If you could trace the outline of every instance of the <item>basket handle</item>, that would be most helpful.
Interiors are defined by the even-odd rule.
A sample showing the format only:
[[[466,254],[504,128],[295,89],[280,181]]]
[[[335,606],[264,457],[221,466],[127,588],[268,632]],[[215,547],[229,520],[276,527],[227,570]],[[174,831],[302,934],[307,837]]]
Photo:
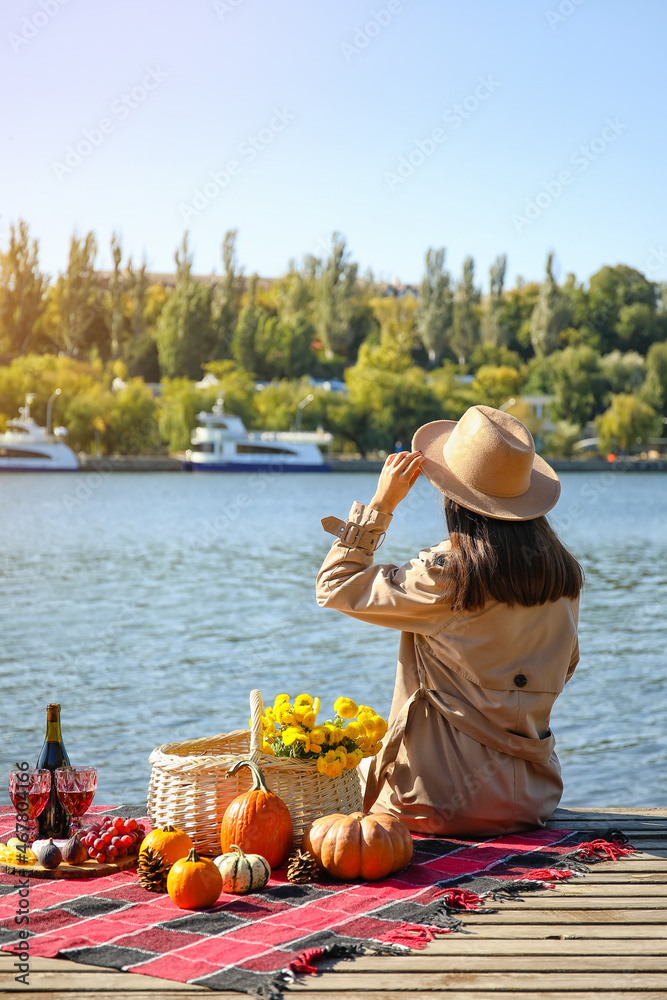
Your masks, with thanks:
[[[249,757],[253,762],[258,763],[262,752],[262,727],[261,720],[264,713],[262,695],[260,689],[253,689],[250,693],[251,727],[250,736],[250,750]]]

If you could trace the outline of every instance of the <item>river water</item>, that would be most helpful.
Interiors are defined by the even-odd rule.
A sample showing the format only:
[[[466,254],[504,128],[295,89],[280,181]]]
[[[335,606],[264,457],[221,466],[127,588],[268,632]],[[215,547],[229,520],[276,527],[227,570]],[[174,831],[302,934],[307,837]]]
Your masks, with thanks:
[[[318,522],[327,513],[344,517],[352,500],[372,497],[376,476],[369,474],[90,474],[5,475],[0,478],[0,578],[2,582],[0,666],[0,797],[7,803],[6,775],[16,761],[36,762],[43,738],[47,702],[61,702],[63,735],[72,763],[98,766],[98,803],[144,799],[149,776],[148,754],[158,744],[230,731],[247,726],[249,690],[258,686],[271,701],[278,692],[319,694],[326,716],[341,693],[388,713],[393,684],[398,634],[316,607],[313,582],[330,541]],[[587,578],[580,624],[581,663],[555,708],[552,721],[565,778],[563,805],[667,805],[667,474],[609,472],[562,474],[563,494],[551,520],[585,567]],[[380,555],[383,562],[401,563],[443,537],[444,521],[438,494],[422,478],[397,513]]]

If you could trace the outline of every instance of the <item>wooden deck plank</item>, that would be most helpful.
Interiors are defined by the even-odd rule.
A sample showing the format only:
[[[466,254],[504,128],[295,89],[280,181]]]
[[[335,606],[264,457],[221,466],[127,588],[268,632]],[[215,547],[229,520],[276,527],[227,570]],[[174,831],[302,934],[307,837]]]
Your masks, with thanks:
[[[667,819],[667,805],[664,804],[649,806],[620,806],[567,806],[559,805],[552,815],[552,819],[566,818],[582,816],[607,817],[612,816],[660,816]]]
[[[580,991],[519,991],[493,990],[493,1000],[665,1000],[667,993],[663,990],[646,990],[641,989],[617,990],[600,989]],[[434,996],[443,994],[442,989],[426,990],[390,990],[378,989],[369,983],[368,988],[351,993],[343,989],[322,991],[311,984],[309,989],[298,989],[301,1000],[356,1000],[361,997],[365,1000],[434,1000]],[[47,997],[51,1000],[118,1000],[119,995],[116,991],[102,990],[94,993],[80,990],[63,992],[59,991],[48,993],[23,990],[20,995],[26,1000],[43,1000]],[[484,990],[447,989],[446,1000],[488,1000],[490,994]],[[212,1000],[240,1000],[245,994],[223,991],[208,991]],[[135,1000],[155,1000],[155,993],[138,990],[123,994]],[[188,995],[176,987],[161,995],[162,1000],[181,1000]]]
[[[145,992],[161,997],[165,989],[170,990],[177,986],[186,994],[196,996],[202,992],[202,987],[183,985],[164,979],[154,979],[150,976],[136,976],[131,972],[120,972],[116,974],[105,970],[96,974],[88,972],[37,972],[30,970],[30,989],[45,993],[51,993],[55,990],[65,991],[85,988],[84,980],[90,981],[90,988],[98,990],[115,990],[118,994],[137,987],[136,978],[143,980],[138,986]],[[25,986],[15,982],[14,977],[0,972],[0,995],[16,990],[21,993],[25,993]],[[212,991],[204,989],[207,994]]]
[[[446,941],[463,937],[468,940],[493,939],[531,939],[542,940],[555,939],[650,939],[665,940],[667,933],[664,923],[648,923],[640,921],[638,923],[597,921],[588,920],[582,923],[576,914],[572,914],[573,919],[559,922],[550,919],[546,913],[543,922],[530,921],[524,922],[493,921],[490,915],[485,922],[467,922],[463,935],[449,935],[442,939]],[[427,948],[433,947],[431,942]]]
[[[303,1000],[351,1000],[352,996],[373,1000],[428,1000],[444,993],[448,1000],[586,1000],[667,1000],[667,808],[558,809],[549,825],[554,829],[584,829],[593,839],[611,826],[627,834],[638,851],[620,861],[595,864],[586,877],[556,884],[555,889],[530,892],[520,899],[492,903],[496,913],[482,914],[464,913],[465,933],[439,936],[423,950],[396,956],[372,956],[324,964],[321,975],[304,977],[285,991],[299,993]],[[138,1000],[182,1000],[205,989],[56,959],[31,959],[30,987],[15,983],[9,963],[14,957],[0,952],[0,995],[20,994],[28,1000],[113,1000],[123,996]],[[220,1000],[237,1000],[244,994],[205,990]]]
[[[581,907],[570,906],[557,909],[546,908],[536,909],[517,906],[493,913],[477,914],[473,911],[465,912],[465,926],[477,928],[481,924],[508,923],[507,917],[509,913],[511,922],[558,925],[583,922],[588,923],[663,924],[667,924],[667,909],[625,908],[602,907],[594,908],[586,907],[586,900],[581,900]],[[546,901],[540,900],[543,906]]]
[[[406,991],[483,990],[490,992],[500,989],[512,989],[528,991],[597,990],[610,987],[610,976],[606,973],[543,973],[533,971],[525,973],[506,972],[498,973],[461,973],[435,972],[402,974],[398,973],[385,973],[327,972],[317,975],[317,990],[322,993],[332,990],[344,990],[348,993],[370,989],[386,989]],[[667,990],[667,972],[637,973],[613,973],[614,985],[617,989],[652,990]],[[290,992],[312,991],[315,984],[304,977],[290,987]]]
[[[440,953],[399,956],[373,956],[358,958],[351,962],[322,963],[322,972],[346,973],[352,964],[354,974],[376,973],[385,976],[413,973],[425,974],[432,973],[462,974],[475,972],[510,973],[535,973],[535,955],[470,956],[447,956]],[[594,973],[660,973],[667,976],[667,966],[664,955],[603,955],[596,956],[586,955],[540,956],[539,962],[540,974],[553,973],[575,975]],[[99,972],[95,974],[56,970],[52,971],[38,971],[33,968],[29,974],[31,989],[44,990],[80,988],[83,978],[94,980],[97,988],[110,988],[121,990],[134,985],[134,974],[124,973]],[[173,983],[144,976],[143,989],[158,993],[172,987]],[[12,973],[0,973],[0,995],[13,988],[15,981]],[[189,986],[188,991],[199,994],[202,988]],[[20,990],[26,989],[22,984],[18,984]]]
[[[373,956],[354,959],[354,974],[375,972],[379,974],[444,972],[451,973],[484,972],[535,972],[535,956],[516,955],[486,956],[446,956],[441,953],[402,956]],[[579,973],[600,972],[617,973],[652,972],[667,973],[667,966],[664,955],[646,955],[612,956],[604,954],[597,956],[583,955],[559,956],[541,956],[539,961],[540,973]],[[335,970],[333,963],[322,963],[322,971],[344,972],[347,964],[338,962]]]
[[[640,896],[639,892],[635,895],[626,898],[621,895],[611,894],[607,895],[599,894],[595,891],[605,887],[595,886],[587,893],[578,894],[573,892],[566,892],[559,894],[557,890],[529,891],[520,898],[489,902],[489,905],[504,911],[542,909],[547,905],[551,911],[576,908],[605,910],[624,909],[664,909],[667,920],[667,901],[664,895],[659,896],[651,894]],[[652,890],[653,886],[641,885],[642,890]],[[475,911],[466,911],[465,915],[466,919]]]

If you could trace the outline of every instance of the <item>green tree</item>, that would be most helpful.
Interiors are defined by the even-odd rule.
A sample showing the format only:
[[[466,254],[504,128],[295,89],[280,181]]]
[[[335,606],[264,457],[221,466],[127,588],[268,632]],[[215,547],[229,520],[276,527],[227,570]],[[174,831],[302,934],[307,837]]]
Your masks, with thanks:
[[[558,421],[553,430],[548,433],[544,436],[544,446],[543,453],[548,456],[570,458],[575,452],[575,447],[580,438],[581,432],[579,425],[571,423],[567,421]]]
[[[108,430],[106,436],[106,444],[110,452],[128,455],[150,453],[156,451],[159,445],[159,438],[157,418],[157,404],[152,392],[140,378],[133,378],[127,381],[126,386],[114,394],[114,406],[108,418]]]
[[[355,289],[358,272],[358,265],[352,261],[344,237],[335,231],[332,236],[332,246],[328,257],[323,261],[316,259],[306,266],[311,268],[314,291],[313,300],[314,325],[318,339],[322,342],[326,358],[330,360],[337,354],[346,355],[350,344],[350,325],[355,303]]]
[[[10,354],[23,354],[28,350],[33,339],[35,328],[45,308],[45,294],[48,278],[39,268],[39,248],[37,239],[30,240],[28,223],[19,219],[18,227],[10,225],[9,249],[0,253],[0,350]]]
[[[558,286],[553,275],[553,253],[549,253],[547,257],[545,277],[540,288],[539,295],[531,317],[530,330],[531,343],[536,356],[543,357],[551,353],[559,347],[559,334],[571,324],[571,307]]]
[[[100,381],[81,387],[68,403],[65,423],[68,433],[68,443],[75,451],[94,452],[98,443],[101,454],[109,454],[111,450],[108,433],[115,405],[114,394]]]
[[[438,363],[449,344],[453,314],[453,297],[451,285],[451,276],[444,266],[446,250],[442,247],[438,249],[430,248],[426,252],[424,277],[421,285],[417,313],[417,331],[422,344],[427,352],[430,364],[434,365]]]
[[[210,390],[198,390],[193,381],[183,378],[167,378],[162,381],[157,413],[160,437],[166,444],[169,451],[184,451],[190,446],[191,434],[196,424],[196,414],[202,410],[210,410],[217,395],[216,387]]]
[[[660,342],[652,345],[648,352],[646,360],[646,378],[639,393],[640,398],[655,409],[663,417],[667,416],[667,342]]]
[[[376,320],[379,325],[379,343],[385,346],[395,344],[399,350],[409,357],[415,343],[418,320],[418,304],[413,295],[409,294],[397,297],[390,295],[371,299],[370,305]]]
[[[489,343],[483,342],[476,347],[470,358],[470,367],[474,372],[483,365],[504,365],[518,370],[522,368],[523,364],[522,358],[518,353],[503,346],[499,347]]]
[[[620,308],[615,329],[618,344],[628,350],[645,354],[658,335],[658,323],[655,308],[645,302],[634,302]]]
[[[507,290],[504,294],[502,305],[500,309],[499,322],[506,338],[507,346],[526,360],[534,355],[530,336],[531,318],[540,293],[540,285],[534,282],[526,283],[519,276],[515,288]]]
[[[511,398],[518,396],[520,387],[525,380],[525,373],[513,367],[505,366],[483,365],[478,369],[472,385],[472,389],[478,402],[492,407],[499,408]]]
[[[225,410],[231,414],[239,416],[247,427],[255,426],[256,416],[253,403],[256,394],[254,377],[248,372],[230,360],[218,360],[204,364],[204,368],[218,379],[218,384],[215,388],[216,398],[222,396],[224,402]]]
[[[44,314],[38,325],[40,336],[54,349],[71,357],[95,357],[108,358],[110,351],[110,333],[108,323],[108,310],[105,305],[105,296],[95,271],[95,261],[97,253],[97,241],[92,231],[80,240],[74,233],[70,242],[67,268],[48,289]]]
[[[261,320],[256,333],[256,372],[260,378],[280,378],[295,379],[309,373],[312,367],[313,357],[310,347],[315,330],[304,312],[299,312],[289,318],[280,319],[265,313]]]
[[[616,350],[599,358],[600,371],[607,382],[610,393],[635,393],[643,384],[646,373],[645,361],[641,355],[633,350],[624,354]]]
[[[592,335],[601,353],[608,353],[613,350],[642,349],[632,342],[633,335],[641,339],[645,336],[647,314],[644,310],[621,313],[624,307],[636,304],[642,304],[649,307],[649,313],[655,315],[658,290],[655,283],[648,281],[640,271],[625,265],[603,267],[590,277],[587,300],[587,312],[581,319]]]
[[[192,258],[188,248],[188,234],[186,233],[175,257],[177,271],[175,287],[161,312],[155,333],[161,373],[168,378],[188,377],[195,380],[201,377],[201,365],[210,358],[205,356],[204,345],[209,341],[211,325],[211,289],[193,280],[191,276]]]
[[[311,386],[307,379],[295,380],[282,379],[273,381],[255,394],[253,401],[253,406],[255,414],[254,423],[256,427],[274,430],[288,430],[295,426],[298,404],[311,393]],[[304,425],[308,428],[310,421],[309,407],[304,407],[303,416]]]
[[[480,338],[479,305],[481,294],[474,282],[474,273],[475,265],[473,257],[469,256],[464,259],[462,277],[457,286],[454,302],[452,346],[459,359],[459,364],[465,364],[471,355]]]
[[[258,275],[254,274],[250,280],[247,303],[242,308],[237,322],[232,341],[232,351],[233,357],[237,364],[249,371],[255,372],[257,362],[257,356],[256,341],[258,329],[263,316],[267,314],[257,303],[257,293]]]
[[[374,346],[363,344],[356,364],[346,369],[345,378],[349,391],[349,398],[353,413],[348,412],[348,433],[354,434],[354,440],[361,454],[377,449],[392,450],[396,439],[408,446],[414,433],[421,424],[438,418],[441,414],[441,407],[426,377],[424,370],[412,364],[410,353],[402,350],[397,342],[393,341]]]
[[[134,268],[130,257],[127,268],[127,307],[129,315],[129,332],[125,345],[123,356],[131,376],[139,376],[150,382],[160,382],[160,369],[157,347],[153,333],[157,318],[166,298],[165,289],[159,285],[149,286],[146,274],[147,263],[144,257],[138,268]],[[156,306],[160,303],[159,308],[156,313]]]
[[[497,256],[489,271],[489,296],[484,309],[482,319],[482,335],[485,343],[498,347],[504,345],[506,341],[506,331],[502,322],[503,314],[504,285],[507,265],[507,256],[503,254]]]
[[[111,320],[110,324],[111,340],[111,359],[120,358],[121,342],[123,338],[124,324],[123,294],[125,290],[125,281],[121,271],[122,251],[120,240],[114,231],[111,241],[112,258],[114,266],[109,279],[109,289],[111,304]]]
[[[308,313],[312,306],[314,274],[299,270],[294,260],[290,260],[286,274],[278,278],[272,285],[268,293],[269,300],[280,318],[288,318],[300,312]]]
[[[551,388],[557,398],[552,408],[557,419],[583,426],[601,407],[601,403],[605,393],[605,383],[599,367],[599,356],[594,349],[586,345],[575,347],[569,347],[551,354],[545,362],[551,373]]]
[[[239,269],[236,249],[237,229],[226,231],[223,241],[221,251],[223,267],[223,276],[214,284],[212,296],[212,309],[211,341],[208,351],[210,359],[229,359],[232,354],[232,345],[234,333],[238,322],[244,288],[243,269]]]
[[[602,454],[619,451],[626,452],[647,441],[657,430],[656,412],[651,406],[635,396],[628,394],[616,394],[611,397],[611,404],[607,410],[595,420],[598,437],[598,447]]]

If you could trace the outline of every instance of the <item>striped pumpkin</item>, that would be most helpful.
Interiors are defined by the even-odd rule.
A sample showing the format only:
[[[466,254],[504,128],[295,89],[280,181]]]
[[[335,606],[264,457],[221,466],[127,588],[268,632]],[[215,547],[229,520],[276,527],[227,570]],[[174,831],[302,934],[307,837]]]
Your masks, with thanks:
[[[242,894],[258,891],[266,885],[271,875],[271,869],[266,859],[258,854],[245,854],[242,849],[235,845],[231,845],[230,852],[217,857],[214,862],[222,877],[222,890],[227,893]]]

